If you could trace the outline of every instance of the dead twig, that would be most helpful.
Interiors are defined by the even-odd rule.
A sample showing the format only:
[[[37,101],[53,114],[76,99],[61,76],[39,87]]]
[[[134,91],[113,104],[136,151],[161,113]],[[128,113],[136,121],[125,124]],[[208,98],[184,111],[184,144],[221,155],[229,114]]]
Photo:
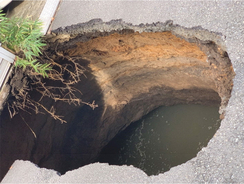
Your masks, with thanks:
[[[83,104],[90,106],[94,110],[99,105],[96,105],[94,100],[92,103],[82,101],[82,92],[72,85],[76,84],[81,81],[81,76],[87,76],[83,73],[85,72],[85,68],[78,63],[79,57],[75,57],[65,56],[60,52],[57,51],[57,45],[55,51],[57,57],[56,62],[44,52],[44,60],[48,60],[48,62],[53,69],[48,73],[48,81],[58,81],[62,84],[58,86],[52,86],[46,85],[40,75],[30,69],[29,75],[32,81],[30,85],[24,84],[22,88],[17,90],[12,88],[12,95],[16,98],[12,103],[8,103],[8,110],[11,118],[15,116],[20,110],[22,110],[28,113],[30,112],[25,109],[31,109],[37,114],[46,112],[51,115],[52,118],[61,122],[62,123],[66,123],[62,116],[56,114],[56,110],[53,106],[49,109],[41,103],[45,96],[52,99],[56,102],[60,101],[65,103],[72,104],[76,106]],[[41,94],[40,100],[35,101],[29,96],[29,92],[32,87]],[[58,63],[59,60],[66,61],[62,64]]]
[[[34,136],[36,139],[37,137],[35,133],[31,127],[29,125],[24,119],[21,115],[20,116],[24,122],[30,130]]]

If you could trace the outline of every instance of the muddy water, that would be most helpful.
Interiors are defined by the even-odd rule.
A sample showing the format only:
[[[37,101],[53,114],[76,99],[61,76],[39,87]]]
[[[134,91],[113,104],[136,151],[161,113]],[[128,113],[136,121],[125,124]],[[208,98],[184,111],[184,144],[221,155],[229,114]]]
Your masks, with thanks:
[[[176,106],[165,107],[161,107],[153,111],[138,121],[129,126],[128,128],[113,139],[103,150],[99,159],[99,162],[103,162],[115,165],[133,165],[136,167],[141,169],[149,175],[155,175],[167,171],[172,167],[183,163],[196,156],[196,155],[201,148],[206,146],[208,142],[213,136],[216,131],[219,127],[220,123],[218,111],[218,107],[197,105],[174,105]]]

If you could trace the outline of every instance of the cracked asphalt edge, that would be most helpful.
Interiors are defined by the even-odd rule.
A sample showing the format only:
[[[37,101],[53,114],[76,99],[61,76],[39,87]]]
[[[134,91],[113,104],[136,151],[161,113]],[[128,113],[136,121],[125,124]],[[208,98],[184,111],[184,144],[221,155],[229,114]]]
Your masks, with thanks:
[[[210,31],[221,33],[224,37],[224,42],[235,72],[234,84],[231,97],[226,108],[226,115],[214,137],[210,141],[207,146],[200,151],[197,156],[184,164],[172,168],[168,172],[154,176],[148,177],[140,170],[131,166],[108,166],[108,164],[101,164],[97,163],[88,165],[72,171],[68,171],[65,175],[59,176],[56,172],[42,168],[32,167],[25,176],[19,174],[21,169],[22,172],[31,165],[35,165],[27,161],[16,161],[13,165],[13,167],[5,177],[1,183],[14,182],[45,181],[53,183],[72,182],[113,182],[117,183],[124,182],[162,183],[171,182],[206,182],[231,183],[235,182],[239,183],[244,182],[244,89],[244,53],[243,49],[244,31],[244,1],[219,1],[215,2],[209,1],[204,2],[200,1],[180,1],[174,2],[168,1],[163,3],[165,7],[162,22],[168,20],[172,20],[176,23],[189,28],[199,26]],[[49,174],[42,175],[44,172]]]

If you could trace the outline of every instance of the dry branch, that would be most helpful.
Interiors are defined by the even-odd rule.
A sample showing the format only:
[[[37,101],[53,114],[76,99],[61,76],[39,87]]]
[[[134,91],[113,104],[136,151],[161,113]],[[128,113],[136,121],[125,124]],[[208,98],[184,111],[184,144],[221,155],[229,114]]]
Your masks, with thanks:
[[[44,99],[44,96],[54,100],[56,102],[63,102],[77,106],[84,104],[89,106],[93,109],[99,106],[96,105],[94,100],[92,103],[88,102],[84,102],[81,98],[82,92],[74,87],[74,85],[81,81],[81,76],[85,76],[85,68],[78,63],[79,57],[75,57],[65,56],[55,48],[56,55],[58,59],[57,60],[67,61],[62,64],[55,61],[45,52],[41,59],[46,63],[50,63],[50,65],[53,69],[48,73],[48,81],[58,81],[61,83],[60,86],[50,86],[43,82],[43,78],[38,74],[32,70],[28,70],[29,81],[31,78],[31,82],[29,85],[25,84],[23,86],[20,90],[12,89],[12,94],[15,98],[15,100],[8,104],[8,110],[11,118],[17,114],[21,110],[25,111],[29,113],[26,109],[30,109],[36,113],[36,114],[45,112],[49,114],[53,118],[60,121],[62,123],[66,123],[62,116],[56,114],[53,106],[49,109],[41,103]],[[29,92],[31,88],[38,92],[41,96],[38,100],[34,100],[30,98]]]

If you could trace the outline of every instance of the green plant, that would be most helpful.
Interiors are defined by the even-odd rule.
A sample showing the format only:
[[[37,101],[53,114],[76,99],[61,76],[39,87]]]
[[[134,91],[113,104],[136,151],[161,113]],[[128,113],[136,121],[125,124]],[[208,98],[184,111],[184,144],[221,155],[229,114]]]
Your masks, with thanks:
[[[0,41],[5,49],[9,49],[17,56],[16,59],[15,66],[19,67],[15,71],[11,80],[10,81],[12,98],[7,103],[9,113],[11,118],[17,114],[21,110],[28,112],[32,110],[36,113],[47,113],[56,120],[58,120],[62,123],[66,122],[63,117],[55,113],[55,108],[43,105],[44,96],[57,102],[62,102],[75,105],[85,104],[94,109],[98,106],[94,101],[91,103],[82,101],[81,97],[82,93],[73,86],[81,81],[81,76],[84,75],[85,68],[78,63],[79,57],[74,57],[65,56],[62,52],[58,52],[56,43],[52,44],[46,41],[48,49],[41,51],[44,46],[47,46],[42,41],[46,37],[42,37],[41,28],[41,23],[38,21],[32,21],[28,19],[18,18],[6,18],[4,13],[0,9]],[[31,98],[29,92],[33,90],[39,93],[41,97],[37,101]],[[27,67],[32,67],[31,75],[21,75],[24,73],[19,68],[25,69]],[[54,82],[58,81],[59,86],[51,85],[47,85]],[[40,74],[49,79],[43,82],[43,78],[38,75]],[[37,137],[33,131],[23,119],[23,120],[31,130],[35,137]],[[52,59],[53,53],[57,59]],[[21,88],[19,85],[21,83]]]
[[[51,70],[50,64],[42,64],[38,62],[35,58],[41,54],[41,49],[46,45],[42,41],[41,25],[42,25],[40,21],[33,21],[27,18],[6,18],[4,13],[0,9],[0,41],[3,47],[11,50],[17,56],[15,64],[16,67],[22,67],[24,70],[28,66],[32,67],[34,70],[36,72],[44,77],[48,77],[47,71]]]

